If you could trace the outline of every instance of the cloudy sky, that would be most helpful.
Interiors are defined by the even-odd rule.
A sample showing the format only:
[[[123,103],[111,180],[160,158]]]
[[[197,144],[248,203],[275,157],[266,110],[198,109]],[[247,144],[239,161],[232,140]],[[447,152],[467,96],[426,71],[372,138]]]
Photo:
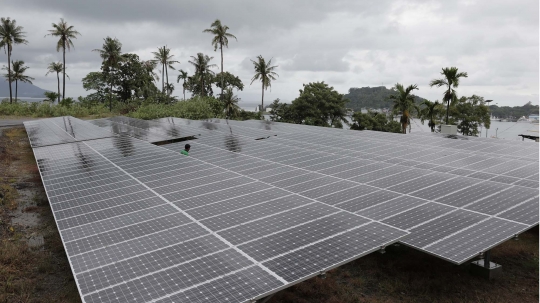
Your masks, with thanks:
[[[290,103],[298,95],[303,83],[325,81],[341,93],[346,93],[350,87],[379,86],[392,86],[397,82],[407,85],[419,84],[418,95],[431,100],[441,99],[442,88],[429,88],[429,80],[440,77],[441,67],[455,66],[470,75],[461,82],[458,95],[480,95],[501,105],[522,105],[528,101],[539,104],[539,4],[537,0],[492,0],[438,1],[416,0],[401,1],[373,0],[301,0],[245,1],[227,0],[187,1],[98,0],[84,1],[62,0],[34,0],[16,1],[0,0],[0,16],[15,19],[26,31],[28,45],[15,45],[12,58],[24,60],[30,68],[29,75],[36,78],[34,84],[44,89],[55,90],[56,76],[45,77],[47,63],[60,60],[62,55],[55,50],[56,38],[43,36],[62,17],[82,34],[74,42],[76,48],[67,54],[67,65],[71,79],[66,85],[66,94],[73,97],[89,94],[82,87],[81,80],[87,73],[99,70],[101,63],[99,55],[91,50],[102,47],[103,37],[117,37],[123,45],[123,52],[137,53],[142,59],[150,59],[158,46],[167,45],[180,63],[176,68],[194,72],[188,61],[198,51],[215,57],[214,63],[219,64],[219,51],[214,53],[210,34],[202,32],[218,17],[238,39],[229,42],[229,48],[224,51],[224,69],[242,78],[246,88],[237,94],[244,104],[260,102],[261,90],[260,83],[250,84],[253,73],[252,59],[260,55],[278,65],[279,79],[273,82],[271,91],[265,92],[265,105],[277,98]],[[0,62],[5,65],[8,57],[1,52]],[[176,79],[178,73],[174,70],[168,78]],[[179,88],[174,94],[181,95]]]

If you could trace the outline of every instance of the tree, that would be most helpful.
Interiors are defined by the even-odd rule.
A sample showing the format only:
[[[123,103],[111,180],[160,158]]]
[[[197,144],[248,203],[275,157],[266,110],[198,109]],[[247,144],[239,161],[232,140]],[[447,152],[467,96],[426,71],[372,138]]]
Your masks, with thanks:
[[[298,123],[295,121],[301,121],[301,118],[296,117],[296,113],[293,109],[291,104],[281,103],[279,98],[276,98],[270,106],[271,110],[271,114],[270,117],[271,121],[291,123]]]
[[[220,99],[222,100],[224,109],[224,112],[227,119],[233,118],[237,116],[240,109],[238,105],[238,103],[240,99],[236,96],[233,94],[233,90],[229,87],[224,91],[224,95],[222,95]]]
[[[114,79],[114,71],[118,68],[118,64],[124,59],[121,55],[121,49],[122,45],[118,39],[114,38],[106,37],[103,44],[102,49],[94,49],[93,51],[99,52],[100,56],[103,60],[102,69],[109,81],[109,108],[112,112],[112,90]]]
[[[351,130],[368,130],[388,132],[398,133],[402,133],[402,128],[400,123],[389,118],[383,113],[368,111],[367,113],[363,113],[359,111],[353,114],[352,119]]]
[[[342,128],[342,122],[348,124],[346,117],[346,111],[345,107],[346,99],[333,88],[322,82],[315,82],[313,83],[303,84],[303,88],[300,92],[300,96],[291,102],[291,113],[287,113],[288,119],[292,119],[296,124],[302,124]]]
[[[58,37],[60,38],[57,43],[57,48],[56,46],[57,53],[61,48],[63,52],[63,89],[62,98],[65,98],[65,81],[66,75],[65,71],[66,67],[65,59],[66,49],[69,50],[74,47],[72,39],[76,39],[76,36],[81,34],[75,30],[73,26],[68,26],[67,21],[66,23],[62,17],[58,24],[52,23],[53,30],[49,30],[50,34],[47,35]]]
[[[146,68],[148,73],[152,76],[153,81],[157,81],[156,82],[160,80],[159,75],[154,72],[157,66],[157,62],[156,62],[153,60],[148,60],[144,61],[141,61],[142,65]]]
[[[153,55],[154,53],[154,59],[153,61],[162,65],[162,92],[165,93],[166,86],[167,87],[169,87],[168,76],[168,67],[175,71],[175,69],[172,64],[176,64],[181,62],[173,60],[172,59],[173,55],[170,54],[170,49],[165,46],[161,47],[163,48],[158,47],[158,51],[156,52],[152,52]]]
[[[59,99],[60,95],[61,94],[54,92],[46,91],[45,90],[44,95],[47,98],[43,101],[45,101],[53,103],[55,102],[55,100]]]
[[[1,17],[0,20],[0,48],[4,48],[5,53],[7,53],[8,59],[8,79],[10,95],[10,103],[12,103],[12,89],[11,85],[12,81],[11,62],[11,57],[14,44],[26,44],[29,42],[23,38],[25,38],[25,32],[23,32],[23,27],[16,25],[16,20],[12,20],[8,17],[9,18],[5,18]]]
[[[194,83],[192,83],[192,90],[195,86],[200,86],[200,96],[206,96],[209,89],[204,85],[210,86],[215,73],[210,69],[217,65],[208,63],[214,58],[209,56],[199,53],[195,56],[191,56],[192,60],[188,62],[193,65],[195,69],[195,73],[192,77]],[[192,92],[196,92],[193,89]]]
[[[225,73],[218,73],[215,78],[217,78],[216,79],[215,83],[217,87],[227,89],[225,88],[231,87],[235,88],[238,90],[242,91],[244,87],[244,85],[240,78],[228,72],[223,72]],[[224,85],[223,87],[221,86]]]
[[[15,88],[15,99],[17,102],[18,86],[18,81],[32,84],[31,80],[35,80],[32,77],[24,75],[24,74],[29,67],[25,66],[24,65],[24,61],[20,60],[17,60],[12,62],[11,78],[11,81],[14,81],[16,85]],[[5,73],[5,77],[9,79],[9,70],[7,75]]]
[[[438,101],[432,102],[428,100],[424,100],[421,105],[425,106],[420,110],[419,115],[422,124],[424,124],[424,121],[428,120],[428,125],[433,133],[438,120],[437,118],[441,112],[441,105]]]
[[[406,134],[407,127],[410,123],[410,119],[414,110],[419,111],[418,107],[414,104],[414,97],[411,93],[413,90],[418,89],[417,85],[410,85],[405,89],[402,84],[398,83],[394,86],[394,90],[398,93],[389,97],[393,102],[393,107],[392,111],[394,115],[401,113],[400,122],[402,126],[402,133]]]
[[[97,91],[87,97],[90,101],[104,102],[106,93],[109,92],[109,99],[115,98],[116,100],[124,102],[146,100],[159,93],[159,91],[153,82],[154,78],[152,70],[148,68],[145,61],[140,61],[138,55],[126,53],[121,55],[116,67],[113,77],[114,86],[110,86],[110,77],[107,73],[107,62],[103,61],[102,72],[92,72],[82,79],[84,89]]]
[[[60,103],[60,84],[59,73],[64,71],[63,66],[64,65],[60,62],[51,62],[48,66],[48,71],[46,74],[46,76],[51,73],[56,73],[57,77],[58,91],[58,103]],[[69,79],[69,75],[66,74],[66,75]]]
[[[440,79],[435,79],[430,82],[430,87],[437,86],[437,87],[446,86],[447,88],[443,95],[443,101],[447,103],[446,119],[446,123],[448,124],[450,103],[457,101],[457,93],[455,89],[459,86],[460,77],[461,78],[469,76],[466,72],[459,72],[457,67],[443,68],[441,74],[445,77]]]
[[[211,29],[206,29],[202,32],[210,33],[214,35],[212,42],[213,47],[215,52],[219,46],[221,54],[221,72],[220,76],[221,80],[221,86],[219,86],[221,89],[221,95],[224,96],[223,93],[225,87],[228,87],[224,84],[223,63],[223,46],[228,47],[228,38],[233,38],[238,39],[232,34],[226,32],[230,28],[226,25],[222,25],[220,20],[216,19],[211,25]]]
[[[490,128],[490,112],[488,106],[485,105],[484,98],[476,95],[469,97],[461,97],[451,106],[450,111],[452,114],[452,118],[451,123],[456,124],[459,132],[466,136],[478,136],[479,132],[479,127],[483,124],[486,128]]]
[[[87,99],[92,102],[103,103],[106,101],[107,87],[108,85],[106,75],[102,72],[91,72],[82,79],[83,87],[86,91],[92,90],[96,92],[87,96]]]
[[[125,102],[134,98],[147,99],[158,91],[153,82],[154,78],[151,70],[148,69],[143,62],[141,62],[138,55],[128,53],[121,55],[121,59],[117,65],[117,72],[115,75],[116,91],[112,90],[116,95],[118,100]]]
[[[260,54],[257,58],[257,61],[251,60],[254,65],[255,73],[253,77],[250,85],[256,80],[260,80],[262,84],[262,92],[261,107],[261,111],[265,110],[264,109],[264,90],[271,86],[271,81],[276,80],[275,76],[279,77],[279,75],[273,71],[279,66],[271,66],[271,58],[267,63],[265,60]]]
[[[182,81],[183,79],[182,89],[183,87],[183,98],[185,102],[186,81],[187,79],[188,81],[188,74],[187,72],[183,70],[179,70],[180,74],[177,78],[177,83],[179,83],[181,79]]]

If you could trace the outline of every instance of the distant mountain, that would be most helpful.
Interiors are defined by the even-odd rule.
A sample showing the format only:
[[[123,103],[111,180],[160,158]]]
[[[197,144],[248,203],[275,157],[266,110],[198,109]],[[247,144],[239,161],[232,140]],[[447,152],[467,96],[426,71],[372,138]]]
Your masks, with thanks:
[[[18,82],[18,98],[45,98],[44,94],[47,90],[42,89],[34,85],[26,83],[22,83]],[[9,90],[8,81],[0,81],[0,99],[9,98]],[[13,94],[13,98],[15,98],[15,82],[12,85]]]
[[[396,94],[396,92],[383,86],[377,87],[370,87],[354,88],[350,88],[348,93],[343,96],[350,101],[346,105],[346,107],[358,111],[362,108],[370,108],[374,109],[385,108],[392,108],[392,101],[388,99],[390,95]],[[415,102],[420,103],[425,99],[415,95]]]

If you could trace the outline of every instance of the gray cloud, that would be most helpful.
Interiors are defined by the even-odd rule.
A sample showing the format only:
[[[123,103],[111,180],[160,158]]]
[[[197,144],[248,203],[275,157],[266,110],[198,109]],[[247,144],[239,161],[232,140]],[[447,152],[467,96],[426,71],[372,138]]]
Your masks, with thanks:
[[[520,105],[528,101],[538,104],[539,57],[538,1],[520,0],[508,2],[504,0],[484,1],[402,1],[305,0],[293,1],[278,0],[269,2],[251,1],[130,1],[126,0],[104,1],[39,0],[13,1],[0,0],[1,16],[14,18],[26,31],[29,44],[15,46],[13,58],[25,60],[36,85],[46,89],[55,89],[56,77],[45,77],[47,63],[61,60],[61,54],[55,51],[56,38],[44,36],[51,25],[62,17],[83,34],[74,41],[76,48],[67,54],[68,73],[71,77],[66,88],[70,96],[86,95],[80,80],[88,73],[100,69],[101,59],[92,49],[100,48],[106,36],[117,37],[123,44],[123,51],[136,53],[143,59],[150,59],[157,46],[168,45],[181,63],[176,68],[192,71],[188,60],[199,51],[214,57],[213,63],[219,64],[219,55],[210,44],[211,36],[201,32],[219,17],[239,39],[229,41],[229,48],[225,50],[225,69],[239,76],[247,87],[237,95],[245,102],[260,102],[261,88],[256,82],[249,86],[253,72],[251,60],[260,55],[280,66],[276,71],[280,76],[272,85],[272,91],[265,92],[265,103],[277,98],[289,101],[297,97],[303,83],[324,81],[344,94],[352,87],[418,83],[420,90],[417,94],[432,100],[440,99],[441,91],[428,86],[429,80],[440,77],[441,67],[454,66],[469,73],[469,77],[463,81],[458,91],[461,95],[475,93],[508,105]],[[0,65],[5,64],[6,56],[0,53]],[[176,79],[177,72],[172,72],[172,78]]]

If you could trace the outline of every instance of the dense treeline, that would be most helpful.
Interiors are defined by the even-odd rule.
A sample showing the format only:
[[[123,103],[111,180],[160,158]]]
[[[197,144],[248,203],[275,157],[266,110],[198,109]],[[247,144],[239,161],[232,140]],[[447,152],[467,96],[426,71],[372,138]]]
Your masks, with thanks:
[[[489,106],[490,111],[493,116],[499,118],[505,118],[505,119],[509,118],[518,119],[523,116],[527,117],[530,115],[539,115],[539,105],[533,105],[530,101],[522,106],[516,106],[512,107],[506,106],[501,106],[493,105]]]
[[[397,92],[393,89],[389,89],[384,86],[380,86],[378,87],[374,87],[350,88],[347,94],[343,95],[348,101],[346,107],[355,110],[353,111],[358,111],[363,108],[373,109],[392,108],[392,102],[389,98]],[[414,99],[416,104],[420,104],[424,99],[415,95]]]

